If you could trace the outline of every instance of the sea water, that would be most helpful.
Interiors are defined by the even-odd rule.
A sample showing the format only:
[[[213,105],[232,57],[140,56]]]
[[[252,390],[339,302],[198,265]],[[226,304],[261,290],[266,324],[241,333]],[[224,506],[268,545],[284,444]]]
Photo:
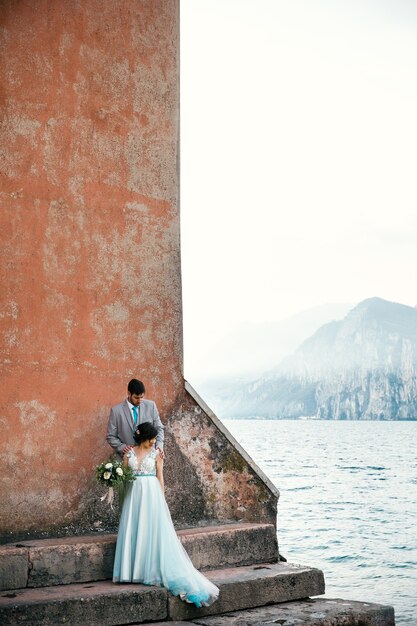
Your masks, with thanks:
[[[417,422],[326,421],[308,420],[255,420],[223,420],[228,429],[280,491],[278,510],[278,536],[280,552],[288,561],[317,567],[323,570],[326,582],[326,597],[350,599],[394,605],[397,624],[417,624]]]

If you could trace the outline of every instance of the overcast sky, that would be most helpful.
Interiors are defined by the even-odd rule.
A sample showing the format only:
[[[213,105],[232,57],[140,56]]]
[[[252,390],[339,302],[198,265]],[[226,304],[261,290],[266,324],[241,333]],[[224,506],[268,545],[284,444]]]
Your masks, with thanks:
[[[417,302],[417,4],[414,0],[181,0],[181,201],[185,371],[191,381],[194,365],[215,341],[241,322],[280,320],[302,310],[329,302],[356,302],[375,295],[414,306]]]

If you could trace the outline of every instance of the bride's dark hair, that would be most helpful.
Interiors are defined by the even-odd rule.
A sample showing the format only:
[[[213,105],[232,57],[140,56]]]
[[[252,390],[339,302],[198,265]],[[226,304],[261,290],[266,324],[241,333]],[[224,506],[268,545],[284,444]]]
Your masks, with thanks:
[[[150,440],[156,437],[158,431],[151,422],[144,422],[138,426],[134,433],[134,437],[135,441],[139,446],[142,442]]]

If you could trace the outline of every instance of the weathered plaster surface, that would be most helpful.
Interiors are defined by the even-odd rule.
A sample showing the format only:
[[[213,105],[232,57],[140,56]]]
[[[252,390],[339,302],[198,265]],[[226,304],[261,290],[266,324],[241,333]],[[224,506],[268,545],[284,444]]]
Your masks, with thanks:
[[[1,3],[0,26],[1,73],[0,102],[2,113],[0,164],[1,278],[0,330],[1,350],[0,424],[2,431],[0,461],[3,468],[0,477],[0,535],[80,532],[87,528],[115,528],[117,509],[111,514],[93,493],[93,468],[111,453],[104,441],[109,407],[125,397],[127,381],[134,376],[144,379],[149,397],[155,399],[166,427],[166,472],[167,498],[177,527],[243,520],[275,523],[277,496],[211,415],[184,390],[182,359],[182,319],[178,191],[179,72],[178,67],[178,0],[62,0],[30,2],[5,0]]]
[[[168,422],[169,430],[167,448],[171,460],[167,467],[167,497],[173,518],[177,526],[193,526],[203,522],[208,523],[235,521],[276,523],[278,492],[272,485],[265,482],[253,462],[249,465],[247,455],[233,445],[233,439],[227,435],[225,427],[220,431],[215,422],[189,393],[185,393],[177,413],[171,416]]]
[[[0,477],[0,530],[43,527],[77,517],[81,497],[89,485],[93,466],[109,453],[103,439],[109,406],[124,398],[127,381],[133,376],[143,377],[164,418],[171,413],[182,390],[182,333],[178,197],[178,0],[62,0],[31,2],[8,0],[1,3],[1,101],[2,116],[0,166],[1,238],[1,295],[0,318],[1,358],[0,421],[2,429],[1,463],[11,468]]]

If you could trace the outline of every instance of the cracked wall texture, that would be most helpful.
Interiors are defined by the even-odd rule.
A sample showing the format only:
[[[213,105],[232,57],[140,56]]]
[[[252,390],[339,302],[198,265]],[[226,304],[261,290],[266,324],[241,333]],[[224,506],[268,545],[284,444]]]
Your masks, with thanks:
[[[182,365],[182,328],[178,197],[179,52],[178,0],[40,0],[36,2],[6,0],[0,1],[0,103],[2,116],[0,157],[1,245],[1,299],[0,314],[1,360],[0,418],[2,471],[0,478],[0,531],[69,523],[78,514],[81,496],[89,488],[93,467],[109,453],[104,437],[109,407],[125,397],[127,381],[132,377],[144,378],[149,397],[155,399],[164,419],[172,413],[183,390]]]
[[[145,381],[148,397],[155,400],[166,427],[166,474],[167,498],[177,527],[241,520],[275,522],[277,498],[184,388],[182,360],[182,322],[178,191],[179,66],[178,0],[0,0],[0,105],[2,114],[0,160],[1,278],[0,333],[1,340],[0,445],[0,537],[8,539],[30,531],[31,535],[84,532],[96,527],[113,531],[118,517],[100,502],[93,478],[95,466],[111,454],[104,440],[109,407],[125,398],[128,379],[138,377]]]

